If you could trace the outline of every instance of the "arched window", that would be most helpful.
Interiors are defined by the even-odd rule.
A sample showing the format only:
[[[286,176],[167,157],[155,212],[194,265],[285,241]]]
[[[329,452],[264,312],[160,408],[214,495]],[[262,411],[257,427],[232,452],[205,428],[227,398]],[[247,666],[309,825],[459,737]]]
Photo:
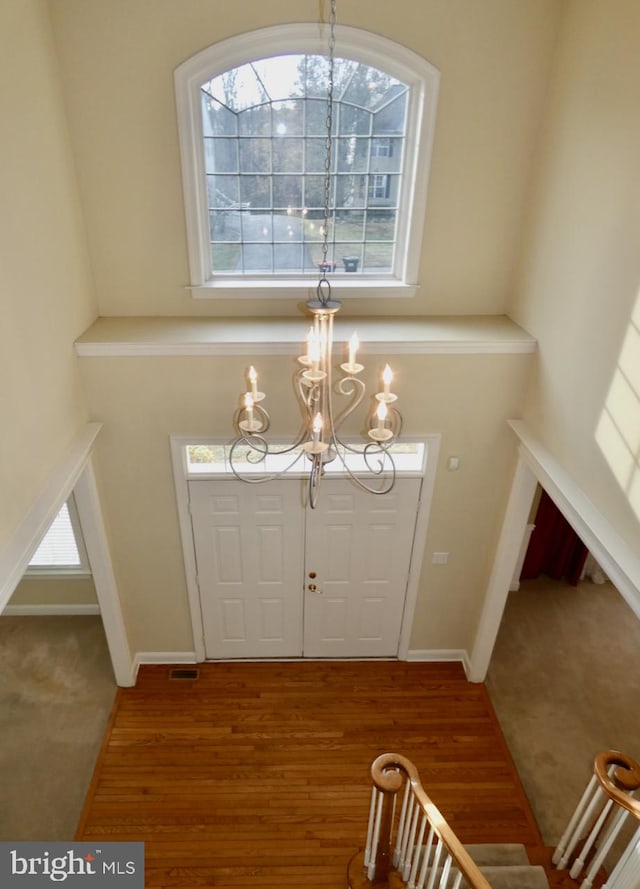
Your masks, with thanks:
[[[176,84],[192,284],[198,296],[247,292],[257,296],[256,288],[295,296],[317,278],[322,255],[325,190],[328,63],[318,25],[293,25],[266,29],[226,40],[199,53],[176,69]],[[384,296],[416,285],[439,74],[432,66],[405,48],[359,29],[339,27],[336,33],[328,241],[328,258],[334,286],[366,291],[381,287]]]

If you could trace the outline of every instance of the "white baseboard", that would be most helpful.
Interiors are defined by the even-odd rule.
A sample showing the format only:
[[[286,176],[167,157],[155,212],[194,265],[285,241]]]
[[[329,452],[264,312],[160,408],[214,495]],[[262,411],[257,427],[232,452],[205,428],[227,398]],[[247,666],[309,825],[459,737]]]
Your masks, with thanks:
[[[469,658],[467,651],[463,649],[426,649],[424,650],[408,650],[406,661],[419,662],[461,662],[465,671],[468,676]]]
[[[2,616],[62,616],[85,615],[100,615],[100,609],[98,604],[36,604],[26,605],[7,605],[2,612]]]
[[[185,652],[137,652],[134,657],[133,672],[136,677],[140,666],[147,664],[153,665],[154,664],[166,665],[179,664],[193,664],[198,662],[195,652],[191,651]]]

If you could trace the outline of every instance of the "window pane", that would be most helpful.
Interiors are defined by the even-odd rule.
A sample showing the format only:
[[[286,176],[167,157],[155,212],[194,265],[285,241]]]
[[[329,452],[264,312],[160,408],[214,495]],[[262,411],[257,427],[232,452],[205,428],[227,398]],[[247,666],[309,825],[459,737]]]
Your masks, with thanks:
[[[238,177],[234,176],[227,176],[219,175],[215,176],[209,175],[207,179],[208,207],[213,209],[218,208],[230,208],[237,207],[239,203],[239,192]]]
[[[320,55],[280,55],[232,69],[204,84],[202,94],[205,160],[213,270],[254,273],[316,270],[320,260],[325,199],[327,59]],[[363,272],[367,267],[387,268],[394,251],[395,213],[401,175],[407,87],[384,72],[350,59],[335,59],[332,160],[329,206],[337,218],[335,237],[337,273]],[[366,207],[387,215],[379,218],[365,215]],[[383,250],[374,244],[365,252],[366,241],[381,242]]]
[[[406,91],[403,87],[403,91],[389,103],[383,106],[375,113],[373,127],[374,133],[379,134],[388,133],[399,134],[403,134],[405,129],[406,101]]]
[[[212,270],[219,273],[222,272],[235,271],[241,268],[240,262],[241,250],[240,245],[232,245],[221,243],[211,244],[211,260]]]
[[[395,229],[397,214],[395,210],[368,211],[365,230],[365,239],[368,241],[385,241],[392,242],[395,238]]]
[[[76,568],[81,566],[81,561],[72,525],[68,507],[65,502],[60,510],[32,558],[29,564],[32,567],[72,567]]]
[[[393,261],[393,244],[367,244],[364,249],[364,255],[365,271],[380,271],[391,272]]]
[[[303,140],[294,138],[276,138],[273,143],[273,172],[303,172]]]
[[[287,55],[264,59],[253,63],[252,68],[263,86],[270,101],[275,102],[297,96],[301,96],[304,92],[304,77],[305,55]]]
[[[271,110],[269,105],[265,105],[243,110],[238,116],[238,131],[240,135],[255,136],[269,136],[271,133]]]
[[[359,108],[347,105],[341,105],[337,131],[339,135],[356,135],[367,136],[371,133],[372,116],[369,112]]]
[[[240,177],[240,196],[242,204],[246,204],[251,207],[257,209],[270,209],[271,205],[271,178],[268,176],[249,175]]]
[[[304,101],[290,101],[286,102],[275,103],[272,107],[272,131],[275,136],[291,136],[302,135],[304,132]]]
[[[204,137],[219,135],[235,136],[237,131],[237,126],[236,115],[216,101],[207,93],[203,89],[202,96],[203,131]]]
[[[303,203],[302,198],[303,194],[302,181],[302,176],[279,176],[273,178],[273,208],[302,207]]]
[[[325,96],[324,100],[307,100],[305,104],[306,113],[305,118],[305,131],[307,135],[312,135],[325,136],[327,129],[327,102]]]
[[[241,138],[238,140],[239,146],[240,168],[243,173],[250,173],[254,172],[269,173],[271,170],[271,142],[269,139],[255,138]]]

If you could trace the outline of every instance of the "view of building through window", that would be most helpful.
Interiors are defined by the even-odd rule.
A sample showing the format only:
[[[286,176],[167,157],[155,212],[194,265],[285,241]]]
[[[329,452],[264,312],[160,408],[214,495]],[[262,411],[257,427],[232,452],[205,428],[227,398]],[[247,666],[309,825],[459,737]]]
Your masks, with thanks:
[[[211,253],[211,274],[293,274],[315,273],[322,258],[327,140],[327,103],[328,59],[317,54],[279,55],[236,67],[201,85],[201,100]],[[328,261],[335,272],[389,274],[393,271],[407,112],[408,86],[381,70],[353,60],[338,57],[335,61]]]

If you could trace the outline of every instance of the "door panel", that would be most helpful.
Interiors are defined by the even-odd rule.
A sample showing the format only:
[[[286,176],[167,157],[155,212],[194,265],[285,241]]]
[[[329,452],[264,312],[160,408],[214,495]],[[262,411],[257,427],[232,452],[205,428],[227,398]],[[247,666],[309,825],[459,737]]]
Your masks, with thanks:
[[[397,656],[420,488],[421,479],[397,479],[393,491],[381,497],[360,490],[346,479],[325,478],[316,510],[304,509],[299,480],[283,479],[255,486],[237,480],[189,481],[190,503],[207,658],[330,657],[390,657]]]
[[[357,488],[346,480],[324,478],[317,508],[307,513],[307,536],[304,635],[304,655],[311,657],[391,657],[397,655],[421,483],[421,479],[397,479],[393,491],[383,496],[370,494]],[[310,580],[309,575],[315,572],[317,578]]]
[[[268,482],[258,488],[236,480],[211,481],[189,481],[189,493],[205,640],[205,653],[208,658],[239,658],[300,656],[302,651],[303,526],[300,487],[294,480]]]

